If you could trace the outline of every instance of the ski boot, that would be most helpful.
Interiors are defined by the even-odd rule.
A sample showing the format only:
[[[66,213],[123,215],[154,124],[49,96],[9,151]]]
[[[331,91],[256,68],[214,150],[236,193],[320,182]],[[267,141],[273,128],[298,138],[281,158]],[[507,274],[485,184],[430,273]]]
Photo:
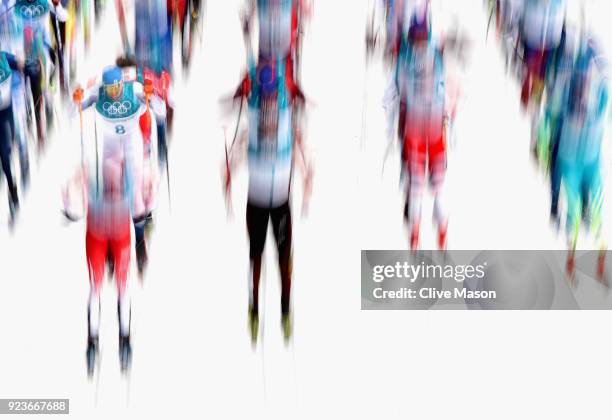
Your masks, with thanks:
[[[283,333],[284,340],[286,345],[288,344],[292,337],[293,330],[293,326],[292,317],[290,312],[286,313],[283,313],[281,317],[281,325]]]
[[[119,353],[121,372],[125,374],[129,369],[131,364],[132,350],[130,340],[130,335],[129,335],[119,337]]]
[[[440,251],[445,252],[446,250],[447,230],[448,226],[448,222],[444,222],[443,224],[440,224],[438,232],[438,247]]]
[[[581,216],[581,220],[586,231],[590,230],[591,222],[591,217],[590,210],[588,206],[588,204],[583,201],[582,208]]]
[[[251,343],[254,349],[255,348],[258,338],[259,323],[258,312],[251,307],[250,306],[248,314],[248,325],[251,339]]]
[[[30,173],[29,164],[29,160],[27,152],[20,152],[20,166],[21,180],[22,190],[24,191],[28,189],[29,183]]]
[[[419,238],[419,226],[418,224],[414,224],[411,231],[410,238],[410,245],[411,251],[415,252],[418,250]]]
[[[568,250],[568,255],[566,265],[566,273],[568,277],[571,286],[573,287],[575,284],[575,252],[574,250],[570,250],[569,252]]]
[[[550,219],[552,227],[554,228],[557,233],[559,232],[561,224],[560,218],[558,212],[558,204],[555,202],[551,204]]]
[[[143,237],[142,240],[137,241],[136,246],[136,251],[138,271],[141,276],[144,272],[147,265],[148,259],[146,242]]]
[[[16,197],[12,199],[9,199],[9,210],[10,214],[9,225],[10,228],[13,229],[16,223],[17,216],[19,211],[19,201],[17,197]]]
[[[88,341],[86,353],[87,371],[88,377],[92,378],[94,373],[96,364],[97,364],[99,344],[98,346],[98,337],[92,337],[88,337]]]
[[[606,251],[607,250],[603,249],[599,252],[597,263],[597,278],[600,282],[606,286],[608,286],[607,281],[605,277],[605,265]]]
[[[108,281],[111,282],[114,276],[114,270],[115,268],[114,263],[114,259],[112,254],[109,249],[106,257],[108,272]]]

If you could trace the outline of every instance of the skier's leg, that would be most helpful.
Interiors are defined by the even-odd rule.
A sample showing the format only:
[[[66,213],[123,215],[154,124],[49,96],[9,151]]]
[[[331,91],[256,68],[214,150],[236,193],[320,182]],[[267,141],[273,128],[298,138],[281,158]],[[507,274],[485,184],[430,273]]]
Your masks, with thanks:
[[[532,73],[530,68],[531,52],[524,42],[523,46],[524,46],[523,52],[524,56],[523,58],[524,62],[525,74],[523,78],[521,92],[521,104],[524,109],[526,108],[529,102],[531,85],[531,81]]]
[[[292,230],[291,213],[289,203],[271,211],[273,230],[277,245],[282,287],[281,292],[281,320],[284,338],[286,342],[292,337],[291,300],[292,252]]]
[[[438,248],[442,250],[446,249],[446,242],[448,222],[448,215],[445,210],[443,189],[446,172],[446,152],[443,141],[439,140],[436,145],[430,146],[429,153],[429,175],[434,197],[434,220],[438,228]]]
[[[126,232],[121,232],[117,237],[110,241],[110,245],[115,267],[115,272],[118,294],[118,301],[117,305],[119,328],[119,353],[121,369],[124,372],[128,369],[131,363],[131,351],[130,335],[131,313],[131,304],[128,285],[127,284],[130,261],[131,246],[130,241],[129,223],[128,228]]]
[[[45,127],[43,111],[44,112],[43,106],[44,104],[41,85],[42,81],[42,70],[39,62],[30,66],[29,65],[28,74],[30,81],[30,87],[34,104],[34,114],[35,116],[39,147],[44,145]]]
[[[398,126],[398,138],[402,143],[403,141],[405,132],[406,120],[406,104],[404,101],[400,101],[399,107]]]
[[[258,306],[259,300],[259,287],[262,264],[262,256],[265,245],[268,221],[270,210],[254,206],[247,202],[246,218],[250,245],[249,256],[250,261],[249,278],[249,305],[248,320],[252,346],[256,344],[258,335],[259,325],[259,310]]]
[[[67,82],[65,74],[66,67],[65,63],[66,57],[65,50],[66,52],[66,22],[61,22],[60,20],[59,25],[59,30],[61,42],[62,47],[60,51],[58,48],[59,63],[59,67],[60,87],[61,91],[65,93],[64,91],[67,86]]]
[[[410,238],[411,248],[414,250],[418,248],[421,213],[422,199],[424,187],[424,165],[415,165],[411,165],[412,169],[410,175],[409,210],[409,215],[411,222],[411,234]]]
[[[563,178],[563,183],[567,199],[567,216],[566,227],[568,246],[573,251],[576,247],[580,224],[581,216],[581,193],[580,188],[582,175],[581,177],[582,170],[573,162],[564,162],[560,162]]]
[[[566,271],[572,283],[574,279],[575,263],[575,251],[580,227],[581,199],[580,188],[582,172],[575,162],[561,161],[560,165],[562,173],[562,183],[566,193],[567,201],[566,235],[567,235],[568,253],[566,264]]]
[[[283,315],[289,314],[290,308],[291,285],[292,267],[292,227],[291,212],[289,202],[282,206],[272,210],[271,215],[273,231],[277,245],[280,272],[282,285],[281,300],[281,311]]]
[[[588,212],[590,216],[591,226],[591,231],[593,232],[596,246],[599,250],[599,255],[597,265],[597,279],[608,285],[605,276],[605,265],[607,245],[603,229],[602,211],[603,205],[603,184],[601,172],[601,165],[598,158],[595,163],[591,164],[587,169],[588,187]]]
[[[12,97],[12,102],[14,117],[15,134],[19,150],[19,155],[22,185],[24,189],[28,186],[29,176],[28,142],[27,140],[26,125],[24,119],[26,110],[25,109],[24,92],[25,88],[24,77],[19,73],[14,73],[13,76],[14,83],[13,87],[14,91]]]
[[[533,91],[534,99],[538,105],[541,101],[544,89],[544,84],[546,76],[548,70],[548,66],[550,55],[550,50],[545,49],[543,50],[539,50],[537,56],[535,73]]]
[[[115,268],[115,272],[118,294],[118,311],[120,336],[127,337],[130,333],[130,300],[127,286],[127,282],[130,262],[130,254],[131,250],[130,245],[130,236],[129,231],[110,241],[111,252]]]
[[[97,339],[99,334],[100,312],[100,292],[103,281],[107,249],[108,245],[107,240],[99,238],[91,234],[88,229],[86,236],[86,252],[89,275],[90,287],[90,292],[88,308],[88,334],[91,339]]]
[[[100,316],[100,291],[103,281],[106,255],[108,244],[107,240],[98,238],[92,235],[88,229],[86,235],[86,252],[89,275],[90,287],[90,292],[88,304],[88,338],[86,354],[87,368],[88,374],[91,378],[94,372],[98,351]]]
[[[9,206],[11,210],[12,217],[16,211],[19,204],[16,185],[12,174],[11,165],[11,155],[14,130],[14,125],[12,108],[10,107],[0,112],[0,160],[3,172],[4,172],[9,192]]]
[[[409,199],[408,207],[409,217],[411,221],[410,242],[410,246],[413,251],[418,248],[422,198],[425,180],[426,149],[426,145],[423,133],[422,121],[417,118],[409,118],[409,123],[405,134],[406,138],[404,149],[404,160],[409,162]]]
[[[158,161],[160,168],[165,164],[167,157],[168,150],[167,149],[167,135],[166,137],[167,129],[165,121],[161,122],[157,121],[158,145]]]
[[[588,225],[591,223],[593,215],[593,211],[597,211],[598,202],[594,203],[595,207],[591,207],[591,201],[598,198],[592,195],[596,194],[597,184],[599,184],[599,179],[593,171],[592,165],[588,165],[585,169],[585,175],[580,186],[581,202],[581,217],[583,222]]]
[[[254,206],[247,202],[246,217],[247,227],[250,245],[249,246],[250,271],[249,280],[249,305],[250,309],[253,314],[258,314],[259,290],[259,285],[261,273],[262,261],[262,256],[265,245],[267,229],[269,214],[269,210]]]
[[[558,218],[558,205],[561,182],[561,172],[557,158],[558,154],[560,134],[560,128],[558,123],[552,125],[553,127],[550,156],[551,198],[551,218],[556,221]]]
[[[185,32],[189,26],[190,28],[191,21],[190,21],[188,1],[186,0],[180,0],[179,3],[179,8],[178,12],[180,17],[179,20],[180,26],[181,44],[181,48],[183,63],[183,65],[187,65],[189,61],[190,43],[190,33]]]
[[[405,198],[404,211],[403,213],[405,222],[409,225],[411,220],[410,215],[410,179],[409,177],[405,184]],[[405,178],[405,174],[410,172],[408,165],[402,161],[401,166],[401,173]]]
[[[133,220],[135,236],[135,245],[137,260],[137,265],[139,273],[143,273],[146,267],[148,260],[146,241],[145,235],[146,221],[150,216],[150,212],[144,221],[138,221],[134,218]]]
[[[544,117],[542,111],[541,113],[539,107],[536,107],[531,114],[530,131],[530,150],[533,156],[537,160],[537,142],[540,125]]]
[[[49,79],[52,86],[55,78],[56,71],[59,66],[59,53],[58,55],[59,47],[58,49],[60,40],[59,39],[55,39],[59,29],[56,25],[56,21],[54,17],[50,15],[49,21],[50,19],[50,30],[55,41],[55,46],[49,46],[49,56],[52,66],[51,72],[49,74]]]
[[[606,245],[602,232],[603,185],[601,176],[600,162],[598,158],[596,161],[585,168],[585,177],[583,185],[582,196],[582,200],[588,200],[582,203],[582,209],[587,209],[590,221],[590,227],[595,237],[596,243],[599,249],[605,249]]]
[[[166,32],[163,37],[164,49],[165,67],[167,71],[172,73],[173,59],[173,15],[172,11],[167,11],[167,19]]]

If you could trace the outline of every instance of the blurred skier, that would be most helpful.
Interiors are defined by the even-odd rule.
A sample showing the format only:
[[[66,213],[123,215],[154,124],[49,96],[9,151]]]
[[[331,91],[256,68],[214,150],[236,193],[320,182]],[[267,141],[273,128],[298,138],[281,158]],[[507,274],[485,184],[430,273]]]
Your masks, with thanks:
[[[0,159],[1,167],[6,179],[9,195],[9,208],[12,225],[17,214],[19,207],[19,202],[16,183],[15,183],[11,169],[11,156],[12,148],[15,137],[15,130],[12,101],[12,75],[16,72],[21,72],[24,68],[24,62],[13,55],[0,50]]]
[[[184,69],[188,69],[190,64],[195,36],[202,20],[203,4],[204,0],[169,0],[169,13],[173,22],[177,24],[179,29],[181,40],[181,56]]]
[[[14,72],[11,73],[12,95],[11,102],[14,120],[14,130],[15,142],[18,146],[21,177],[21,183],[24,193],[28,186],[29,177],[28,129],[27,131],[25,98],[26,94],[25,77],[22,71]],[[23,42],[23,37],[17,24],[14,12],[14,4],[7,3],[0,3],[0,49],[22,58],[24,57]]]
[[[50,9],[50,29],[52,36],[54,46],[50,51],[53,64],[53,70],[50,76],[50,83],[53,84],[56,71],[58,70],[60,90],[62,94],[67,94],[68,82],[66,75],[65,53],[66,37],[66,24],[69,17],[66,8],[69,0],[51,0],[52,6]]]
[[[156,123],[159,142],[159,163],[162,164],[166,162],[168,142],[167,135],[172,129],[174,107],[171,98],[171,90],[173,69],[172,68],[172,20],[168,18],[169,12],[167,8],[166,0],[143,0],[136,3],[135,8],[135,62],[141,74],[146,74],[149,79],[155,82],[157,96],[161,97],[165,103],[165,110],[158,110]]]
[[[562,122],[565,110],[569,102],[570,84],[574,68],[574,62],[576,58],[576,37],[572,31],[568,30],[557,52],[555,59],[551,61],[550,68],[545,83],[545,90],[543,110],[539,123],[537,134],[537,153],[539,162],[549,171],[551,194],[551,220],[554,226],[559,227],[558,205],[561,186],[561,174],[557,157],[558,153]]]
[[[166,79],[158,79],[151,71],[137,67],[135,63],[128,58],[121,57],[116,60],[117,66],[123,69],[124,77],[126,81],[136,82],[144,86],[145,90],[144,99],[147,111],[140,116],[139,124],[143,140],[143,167],[152,179],[151,187],[157,191],[159,177],[157,167],[161,168],[167,156],[166,143],[165,137],[166,133],[165,125],[166,107],[169,85]],[[153,222],[152,207],[146,216],[144,224],[134,225],[135,233],[135,244],[138,270],[142,277],[148,261],[147,232],[149,232]],[[153,165],[155,158],[151,153],[154,138],[156,142],[156,147],[158,151],[158,166]],[[153,125],[152,114],[155,119],[156,130],[153,132]]]
[[[382,42],[383,55],[388,63],[392,66],[394,66],[399,55],[402,42],[406,39],[408,32],[410,21],[413,14],[429,6],[430,0],[379,0],[374,4],[374,9],[369,18],[369,22],[366,31],[366,42],[368,51],[372,52],[378,43],[379,35],[381,32],[380,26],[383,26],[384,39],[384,43]],[[375,30],[374,28],[376,11],[379,10],[378,16],[382,21]]]
[[[256,13],[259,33],[258,46],[258,60],[263,61],[285,60],[286,74],[298,83],[300,71],[301,46],[302,34],[306,21],[311,9],[310,1],[306,0],[246,0],[246,9],[243,18],[243,30],[250,35],[253,19]]]
[[[442,46],[432,39],[428,13],[419,13],[412,16],[407,42],[402,44],[393,80],[385,96],[385,107],[391,116],[399,114],[400,141],[402,145],[402,165],[408,174],[406,201],[404,215],[410,229],[410,247],[414,250],[418,248],[421,213],[421,203],[427,172],[434,196],[434,219],[438,227],[438,247],[445,250],[448,219],[442,204],[442,189],[446,168],[447,132],[450,115],[446,102],[444,60]],[[391,117],[390,122],[395,120]]]
[[[603,190],[601,148],[604,135],[605,120],[608,103],[608,82],[603,63],[603,59],[594,40],[588,38],[581,40],[576,61],[570,82],[568,102],[561,119],[560,135],[557,156],[560,173],[567,197],[567,220],[566,224],[569,252],[567,264],[568,273],[573,275],[574,265],[574,252],[576,248],[581,221],[582,219],[594,232],[597,244],[601,251],[599,260],[598,275],[603,276],[603,264],[606,246],[602,233],[602,220]]]
[[[56,16],[66,18],[66,13],[59,3],[55,6],[51,0],[17,0],[14,7],[14,11],[19,33],[23,35],[23,50],[25,57],[25,73],[28,80],[33,99],[39,147],[46,143],[47,129],[52,120],[52,100],[48,92],[49,78],[52,69],[51,58],[54,54],[50,32],[50,14],[53,9]]]
[[[94,121],[100,120],[102,139],[100,146],[96,129],[95,144],[82,142],[82,160],[80,169],[64,192],[64,204],[67,217],[72,220],[76,218],[73,205],[75,195],[82,198],[82,204],[87,220],[86,249],[91,289],[88,308],[88,326],[87,365],[89,375],[93,374],[98,352],[100,309],[100,293],[105,271],[105,265],[109,252],[112,257],[118,291],[119,353],[122,371],[127,371],[131,360],[130,326],[131,312],[130,298],[127,287],[130,259],[130,227],[133,218],[136,227],[143,226],[153,198],[149,180],[143,176],[143,142],[139,122],[143,113],[142,86],[133,82],[125,82],[121,70],[117,67],[110,67],[102,74],[102,83],[96,83],[85,95],[82,89],[75,90],[74,99],[82,110],[95,105]]]
[[[281,59],[271,64],[267,60],[256,63],[253,54],[248,55],[248,73],[237,93],[242,105],[243,98],[248,102],[248,135],[240,136],[235,148],[233,143],[228,152],[226,145],[225,194],[229,199],[232,169],[238,165],[245,151],[248,158],[249,182],[246,215],[250,245],[249,258],[250,262],[249,285],[249,324],[253,345],[257,340],[259,325],[259,286],[263,254],[269,218],[271,220],[278,251],[278,258],[282,285],[281,302],[282,327],[285,340],[289,340],[292,333],[292,325],[290,300],[292,269],[292,227],[290,201],[291,178],[295,163],[299,164],[305,176],[305,206],[308,200],[312,176],[311,166],[306,157],[297,115],[302,104],[295,85],[291,84],[287,72],[286,61]]]
[[[533,99],[536,105],[539,105],[547,69],[550,62],[561,42],[566,13],[566,0],[525,0],[520,19],[520,38],[522,42],[525,71],[522,84],[521,97],[521,103],[525,109]]]
[[[494,0],[495,4],[496,28],[497,38],[499,39],[504,56],[507,69],[516,64],[517,54],[517,43],[519,38],[520,20],[522,16],[525,0]]]

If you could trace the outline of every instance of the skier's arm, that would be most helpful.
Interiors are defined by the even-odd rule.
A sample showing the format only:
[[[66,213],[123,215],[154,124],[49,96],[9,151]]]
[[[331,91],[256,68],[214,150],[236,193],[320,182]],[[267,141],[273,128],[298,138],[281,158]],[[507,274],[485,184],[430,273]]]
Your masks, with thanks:
[[[385,92],[383,99],[383,107],[385,110],[387,117],[387,138],[390,143],[395,139],[395,128],[398,115],[399,95],[398,81],[399,73],[399,59],[396,65],[396,69]]]
[[[256,4],[256,0],[246,0],[244,6],[241,19],[243,33],[245,37],[250,37],[252,21],[256,12],[257,5]]]
[[[225,138],[225,160],[223,164],[223,168],[225,189],[226,196],[228,194],[231,184],[231,178],[233,173],[247,160],[248,152],[248,147],[249,131],[251,128],[251,116],[248,109],[249,101],[253,99],[250,94],[241,99],[241,107],[246,106],[247,122],[247,127],[241,129],[242,114],[246,112],[239,112],[240,117],[236,123],[235,131],[236,135],[235,139],[232,139],[232,142],[229,146]]]
[[[99,93],[99,85],[95,84],[95,85],[85,91],[85,95],[82,102],[82,110],[85,110],[97,102]]]
[[[245,43],[246,53],[246,58],[247,66],[250,70],[250,68],[255,66],[255,59],[251,42],[251,38],[249,30],[250,30],[248,23],[244,23],[243,28],[243,38]]]
[[[293,133],[294,138],[296,147],[295,147],[294,162],[298,163],[301,171],[305,178],[309,176],[310,170],[310,160],[304,143],[303,136],[303,132],[299,125],[300,124],[294,124]]]
[[[98,90],[97,85],[94,89],[89,89],[86,92],[78,83],[73,90],[73,100],[72,104],[68,108],[68,116],[71,121],[74,121],[77,116],[88,108],[92,105],[95,104],[98,98]]]
[[[225,159],[222,165],[222,176],[224,192],[228,204],[231,208],[231,200],[230,196],[232,175],[236,172],[242,162],[245,161],[248,153],[248,130],[242,130],[237,132],[236,142],[228,147],[227,140],[225,143]]]
[[[228,150],[229,170],[233,173],[245,162],[248,154],[248,129],[242,128],[244,129],[239,129],[234,147],[230,150]]]
[[[307,210],[312,190],[313,168],[310,158],[305,146],[301,121],[300,117],[299,106],[295,108],[297,112],[293,120],[293,136],[295,144],[293,159],[294,163],[298,165],[303,176],[304,182],[304,195],[302,209],[304,214]]]
[[[294,153],[294,162],[299,163],[300,169],[305,178],[309,177],[311,172],[309,155],[305,146],[303,134],[303,114],[304,110],[301,103],[298,102],[293,105],[292,132],[295,144]]]
[[[69,221],[76,222],[85,215],[87,199],[87,192],[85,172],[84,170],[83,163],[80,164],[62,188],[62,200],[63,204],[62,213]]]
[[[134,82],[134,93],[135,95],[141,103],[146,104],[147,95],[148,95],[149,101],[150,109],[155,117],[157,123],[161,124],[165,121],[166,117],[166,108],[163,99],[156,95],[153,91],[152,84],[150,87],[146,87],[142,84],[138,82]]]

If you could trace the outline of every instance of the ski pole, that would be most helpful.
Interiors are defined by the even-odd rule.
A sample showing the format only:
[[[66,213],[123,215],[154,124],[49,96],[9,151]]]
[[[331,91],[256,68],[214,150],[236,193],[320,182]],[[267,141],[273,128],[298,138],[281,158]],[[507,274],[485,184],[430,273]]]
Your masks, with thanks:
[[[131,55],[131,50],[126,26],[125,13],[122,0],[115,0],[115,4],[118,16],[119,22],[120,31],[125,53],[127,55]]]
[[[96,153],[96,195],[98,198],[99,194],[99,157],[98,142],[97,129],[96,116],[95,111],[93,115],[94,123],[95,147]]]
[[[384,176],[385,165],[390,155],[393,148],[393,145],[395,140],[390,140],[392,141],[389,141],[383,158],[382,171],[381,177],[383,174]]]
[[[234,133],[233,140],[230,147],[229,151],[230,155],[236,140],[240,123],[243,107],[244,98],[241,96],[240,106]]]
[[[81,154],[81,161],[83,164],[84,158],[84,151],[83,128],[83,121],[82,108],[83,92],[82,88],[77,88],[73,95],[73,99],[78,105],[79,109],[80,131]]]
[[[494,3],[491,7],[491,11],[489,17],[487,25],[486,35],[485,37],[485,41],[487,41],[490,28],[490,25],[492,21],[493,16],[495,12],[496,5]]]
[[[85,166],[84,157],[83,125],[82,110],[83,91],[80,87],[74,90],[73,97],[73,101],[77,103],[79,108],[80,130],[81,152],[81,172]],[[75,222],[79,219],[73,215],[67,208],[67,203],[69,200],[69,189],[71,184],[68,184],[65,189],[62,190],[62,194],[64,202],[64,208],[62,211],[62,213],[69,222]],[[77,175],[69,182],[74,182],[78,180],[78,175]]]
[[[169,163],[167,147],[166,146],[165,154],[166,156],[165,161],[167,177],[167,184],[168,198],[169,210],[171,214],[171,197],[170,182]]]
[[[231,169],[229,159],[229,154],[227,144],[226,134],[224,128],[224,141],[225,153],[226,173],[225,186],[224,184],[225,191],[224,189],[226,199],[226,203],[228,210],[229,214],[231,214],[231,196],[229,193],[231,186]]]
[[[167,181],[167,186],[168,198],[169,210],[171,213],[171,196],[170,175],[169,166],[168,145],[168,141],[167,136],[165,136],[164,157],[166,169]],[[164,96],[165,102],[166,107],[168,103],[167,92],[166,79],[162,79],[162,90]],[[147,104],[148,107],[148,101]]]
[[[53,15],[55,24],[55,33],[58,50],[58,64],[60,68],[60,80],[63,73],[63,87],[66,91],[67,87],[67,81],[64,72],[65,71],[64,64],[64,49],[61,37],[59,25],[59,20],[57,14],[57,9],[60,5],[59,1],[57,6],[55,6],[55,11]]]

